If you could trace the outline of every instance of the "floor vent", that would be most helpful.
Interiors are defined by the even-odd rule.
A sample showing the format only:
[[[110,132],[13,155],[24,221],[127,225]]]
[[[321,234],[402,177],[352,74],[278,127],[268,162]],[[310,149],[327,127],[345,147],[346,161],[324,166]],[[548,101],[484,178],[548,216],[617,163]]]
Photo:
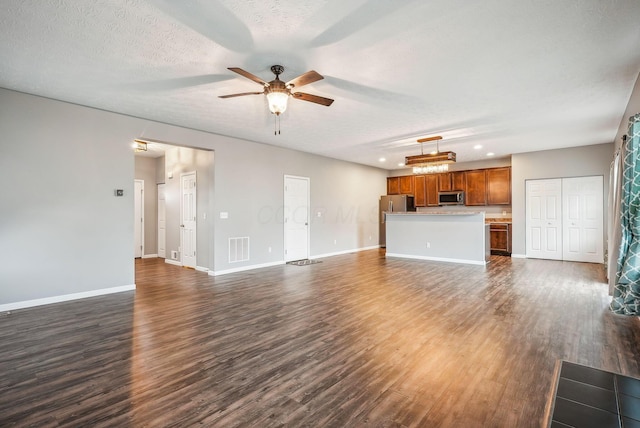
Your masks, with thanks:
[[[249,260],[249,237],[237,237],[233,238],[229,238],[229,263],[240,262]]]

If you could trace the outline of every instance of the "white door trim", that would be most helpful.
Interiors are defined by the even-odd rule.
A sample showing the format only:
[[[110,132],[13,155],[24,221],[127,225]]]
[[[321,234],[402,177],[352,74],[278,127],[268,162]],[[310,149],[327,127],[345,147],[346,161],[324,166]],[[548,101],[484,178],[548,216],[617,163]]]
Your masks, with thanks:
[[[144,197],[144,180],[134,179],[134,258],[143,257],[145,253],[144,250],[145,232]],[[140,221],[138,221],[136,210],[138,202],[140,205]],[[136,189],[136,185],[140,185],[140,195]],[[137,227],[141,227],[138,235]],[[140,240],[139,246],[137,241],[138,237]],[[140,253],[137,253],[139,249]]]
[[[283,227],[284,249],[284,262],[309,258],[310,252],[310,178],[308,177],[289,175],[285,174],[283,182]],[[306,229],[306,254],[302,256],[295,254],[291,254],[288,247],[288,237],[289,239],[287,209],[288,197],[287,186],[288,180],[302,180],[306,182],[306,192],[307,196],[306,201],[306,219],[305,223]]]

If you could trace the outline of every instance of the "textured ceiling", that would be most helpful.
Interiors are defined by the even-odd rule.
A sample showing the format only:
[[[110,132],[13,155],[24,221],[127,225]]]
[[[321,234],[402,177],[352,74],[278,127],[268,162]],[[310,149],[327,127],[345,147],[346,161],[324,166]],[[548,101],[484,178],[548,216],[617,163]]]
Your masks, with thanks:
[[[168,123],[394,170],[406,155],[420,153],[416,138],[442,134],[440,149],[458,152],[458,162],[482,159],[491,151],[498,157],[514,153],[612,142],[640,69],[640,0],[430,0],[191,0],[1,0],[0,9],[0,87]],[[226,69],[238,66],[268,81],[274,77],[269,69],[272,64],[283,64],[285,82],[313,68],[326,78],[300,90],[336,100],[330,108],[292,98],[281,120],[281,135],[273,136],[274,122],[262,95],[220,99],[219,95],[262,90],[259,85]]]

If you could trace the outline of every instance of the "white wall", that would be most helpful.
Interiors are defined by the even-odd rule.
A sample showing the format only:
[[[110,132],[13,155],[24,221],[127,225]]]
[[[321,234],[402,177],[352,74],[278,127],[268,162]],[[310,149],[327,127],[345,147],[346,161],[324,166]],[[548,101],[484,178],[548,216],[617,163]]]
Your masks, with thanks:
[[[64,295],[92,292],[107,288],[132,286],[134,282],[133,249],[133,196],[134,162],[130,144],[140,131],[136,119],[0,89],[0,179],[2,183],[0,194],[0,304],[48,298]],[[114,197],[114,189],[124,189],[124,197]]]
[[[201,243],[207,247],[206,261],[198,258],[198,265],[217,271],[283,261],[283,226],[280,211],[283,203],[283,178],[285,174],[310,177],[312,213],[322,210],[326,215],[311,222],[311,256],[357,249],[378,243],[377,210],[379,196],[386,192],[386,171],[304,153],[116,114],[6,90],[0,88],[0,175],[3,179],[0,210],[0,305],[16,302],[134,284],[133,243],[133,204],[134,156],[130,146],[132,139],[144,138],[215,151],[215,162],[208,193],[208,236]],[[251,240],[251,259],[247,262],[228,264],[228,237],[249,236]],[[125,189],[125,196],[120,198],[112,195],[115,188]],[[219,219],[219,211],[229,212],[229,219]]]
[[[525,220],[526,216],[525,205],[525,180],[532,179],[574,177],[600,175],[604,176],[604,196],[603,207],[605,215],[604,224],[607,225],[606,208],[608,196],[610,163],[613,159],[613,143],[603,144],[556,150],[533,152],[512,155],[512,253],[516,255],[522,255],[526,254],[525,231]],[[604,242],[606,243],[608,229],[604,226]]]

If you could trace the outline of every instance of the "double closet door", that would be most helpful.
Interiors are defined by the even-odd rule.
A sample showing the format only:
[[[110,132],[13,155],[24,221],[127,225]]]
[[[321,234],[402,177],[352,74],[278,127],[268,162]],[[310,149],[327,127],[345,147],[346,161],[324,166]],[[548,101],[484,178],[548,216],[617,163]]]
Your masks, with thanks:
[[[526,257],[548,259],[599,263],[603,263],[603,229],[604,225],[603,210],[603,176],[590,176],[580,177],[534,180],[526,180]]]

